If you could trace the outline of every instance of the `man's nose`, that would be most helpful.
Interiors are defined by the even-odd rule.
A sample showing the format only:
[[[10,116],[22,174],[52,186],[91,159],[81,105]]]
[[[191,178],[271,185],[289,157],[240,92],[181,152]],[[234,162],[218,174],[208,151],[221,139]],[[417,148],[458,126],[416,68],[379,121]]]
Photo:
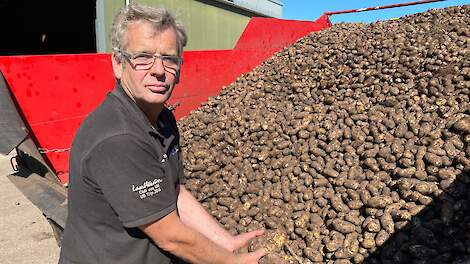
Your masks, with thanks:
[[[153,75],[158,76],[164,76],[165,72],[165,69],[163,64],[163,60],[160,58],[156,57],[154,63],[150,69],[150,73]]]

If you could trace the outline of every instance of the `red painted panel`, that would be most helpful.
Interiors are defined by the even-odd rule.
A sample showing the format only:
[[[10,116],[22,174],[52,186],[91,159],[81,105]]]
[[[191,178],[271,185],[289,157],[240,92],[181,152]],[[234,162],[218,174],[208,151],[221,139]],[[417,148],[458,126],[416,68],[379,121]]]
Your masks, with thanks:
[[[281,49],[292,44],[297,40],[312,32],[320,30],[329,27],[325,20],[319,19],[315,22],[309,21],[287,20],[271,18],[252,18],[245,29],[234,48],[236,50],[249,50],[247,49],[264,50]]]
[[[113,88],[114,82],[109,54],[87,54],[83,55],[60,55],[0,57],[0,69],[3,73],[31,129],[31,133],[42,149],[66,149],[70,147],[74,133],[83,120],[103,99],[107,91]],[[64,184],[68,181],[68,151],[63,152],[52,152],[45,154],[46,159]]]
[[[75,133],[83,119],[99,104],[114,86],[114,81],[109,54],[82,54],[80,55],[60,55],[0,57],[0,67],[31,129],[31,134],[41,149],[69,149]],[[253,18],[233,50],[201,51],[188,51],[183,54],[184,60],[181,80],[174,92],[169,104],[180,103],[175,112],[177,119],[187,115],[190,111],[198,108],[201,102],[207,101],[208,97],[218,95],[221,88],[233,82],[236,78],[252,69],[280,49],[291,44],[304,35],[327,27],[326,20],[314,22]],[[46,153],[45,157],[55,171],[62,183],[68,183],[68,151]]]
[[[200,103],[206,101],[209,96],[213,96],[218,95],[222,87],[231,83],[244,73],[248,72],[260,63],[257,58],[253,58],[253,51],[237,50],[223,50],[219,51],[189,51],[184,53],[184,59],[185,63],[183,64],[181,81],[176,87],[169,103],[171,105],[179,102],[179,106],[176,109],[175,114],[177,119],[188,114],[192,110],[197,109]],[[187,97],[195,97],[203,99],[198,102],[194,100],[188,100]],[[271,49],[270,53],[271,55],[275,52]]]

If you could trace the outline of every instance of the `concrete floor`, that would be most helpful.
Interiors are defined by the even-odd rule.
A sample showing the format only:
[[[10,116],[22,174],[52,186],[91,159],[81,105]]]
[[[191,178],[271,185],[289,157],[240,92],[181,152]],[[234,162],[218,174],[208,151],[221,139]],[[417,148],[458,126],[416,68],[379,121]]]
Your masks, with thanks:
[[[13,184],[6,176],[13,173],[10,163],[10,157],[13,155],[5,156],[0,154],[0,255],[0,263],[5,264],[58,263],[59,250],[51,228],[47,221],[42,214]]]

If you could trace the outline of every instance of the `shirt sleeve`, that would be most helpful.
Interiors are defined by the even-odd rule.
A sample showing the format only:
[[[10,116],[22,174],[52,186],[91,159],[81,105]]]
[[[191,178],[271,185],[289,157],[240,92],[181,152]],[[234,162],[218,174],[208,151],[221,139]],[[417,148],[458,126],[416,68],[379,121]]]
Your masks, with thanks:
[[[165,166],[158,159],[150,144],[132,135],[125,134],[111,137],[106,139],[94,148],[86,160],[89,174],[98,184],[104,196],[118,216],[125,227],[135,227],[153,222],[160,219],[176,209],[176,198],[177,200],[176,188],[165,174]]]

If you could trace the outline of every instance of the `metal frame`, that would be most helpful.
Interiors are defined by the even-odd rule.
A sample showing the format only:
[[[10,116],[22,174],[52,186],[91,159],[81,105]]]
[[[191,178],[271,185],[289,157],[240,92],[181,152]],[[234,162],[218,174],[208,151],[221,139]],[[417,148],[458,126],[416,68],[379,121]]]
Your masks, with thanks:
[[[328,12],[323,13],[328,16],[332,15],[341,14],[352,13],[359,12],[372,11],[376,10],[393,8],[414,5],[424,4],[436,2],[441,2],[446,1],[448,0],[425,0],[421,1],[409,2],[404,3],[388,5],[363,8],[347,10]]]

